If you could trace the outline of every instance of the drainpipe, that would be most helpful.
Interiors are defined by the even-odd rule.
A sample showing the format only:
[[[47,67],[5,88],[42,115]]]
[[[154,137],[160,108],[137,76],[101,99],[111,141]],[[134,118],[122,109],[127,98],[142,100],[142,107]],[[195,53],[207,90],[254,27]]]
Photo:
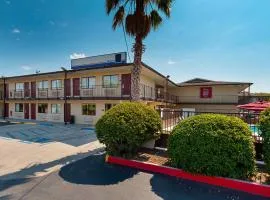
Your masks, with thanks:
[[[164,98],[165,102],[166,107],[167,107],[168,93],[168,81],[170,77],[171,76],[167,75],[165,81],[164,91],[165,95],[165,100]]]
[[[63,67],[60,68],[64,71],[64,122],[66,126],[67,124],[66,116],[67,102],[66,91],[66,87],[67,73],[67,69],[66,69]]]
[[[5,77],[3,77],[4,85],[4,89],[3,102],[4,106],[3,113],[4,111],[3,115],[4,113],[3,118],[5,120],[6,111],[6,107],[5,103],[6,105],[5,99],[6,101],[6,82],[4,81],[6,81]]]

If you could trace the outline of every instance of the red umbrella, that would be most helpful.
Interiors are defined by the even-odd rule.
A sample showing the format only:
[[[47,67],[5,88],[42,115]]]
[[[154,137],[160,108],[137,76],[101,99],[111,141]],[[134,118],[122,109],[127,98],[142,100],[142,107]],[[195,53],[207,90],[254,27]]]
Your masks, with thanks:
[[[255,102],[247,104],[237,106],[238,108],[247,110],[258,111],[262,111],[266,109],[266,108],[270,108],[270,102],[262,101],[258,101],[260,102]]]

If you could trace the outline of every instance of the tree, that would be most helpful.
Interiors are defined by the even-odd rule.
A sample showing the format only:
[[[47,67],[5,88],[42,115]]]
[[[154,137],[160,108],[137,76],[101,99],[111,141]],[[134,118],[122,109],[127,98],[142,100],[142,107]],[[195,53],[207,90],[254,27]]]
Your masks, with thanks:
[[[140,82],[142,55],[145,49],[143,43],[143,39],[145,39],[152,29],[157,29],[162,22],[161,14],[165,15],[166,17],[170,17],[171,7],[173,0],[106,0],[106,11],[108,15],[115,10],[112,26],[114,30],[119,26],[124,25],[126,33],[135,38],[135,42],[133,46],[134,57],[134,61],[132,70],[131,75],[131,97],[133,101],[140,101]]]

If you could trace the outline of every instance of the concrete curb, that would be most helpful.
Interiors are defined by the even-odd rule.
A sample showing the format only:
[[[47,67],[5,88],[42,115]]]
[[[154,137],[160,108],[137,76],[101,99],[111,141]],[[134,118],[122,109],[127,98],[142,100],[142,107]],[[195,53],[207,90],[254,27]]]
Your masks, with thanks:
[[[138,169],[167,175],[180,178],[194,181],[208,184],[222,187],[241,191],[248,193],[265,197],[270,197],[270,186],[244,181],[239,180],[220,177],[214,177],[201,175],[197,175],[186,172],[180,169],[179,169],[163,166],[158,165],[150,163],[137,161],[133,160],[129,160],[117,157],[111,156],[106,156],[106,162],[113,164],[117,164],[119,165],[126,166]]]

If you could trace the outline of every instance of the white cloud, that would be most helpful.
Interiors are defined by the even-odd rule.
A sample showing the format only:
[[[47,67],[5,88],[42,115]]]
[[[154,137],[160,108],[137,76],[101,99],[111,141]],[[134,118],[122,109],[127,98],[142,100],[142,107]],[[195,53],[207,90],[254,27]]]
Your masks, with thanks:
[[[14,28],[12,31],[12,33],[17,34],[21,33],[19,32],[21,31],[17,28]]]
[[[21,66],[22,69],[28,71],[32,69],[30,66],[23,65],[25,66]]]
[[[70,59],[75,59],[87,57],[86,56],[84,53],[74,53],[70,55]]]
[[[177,63],[176,62],[170,59],[169,58],[168,62],[169,65],[173,65]]]

